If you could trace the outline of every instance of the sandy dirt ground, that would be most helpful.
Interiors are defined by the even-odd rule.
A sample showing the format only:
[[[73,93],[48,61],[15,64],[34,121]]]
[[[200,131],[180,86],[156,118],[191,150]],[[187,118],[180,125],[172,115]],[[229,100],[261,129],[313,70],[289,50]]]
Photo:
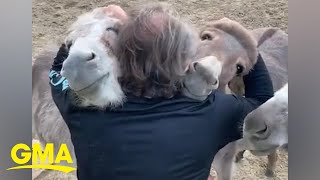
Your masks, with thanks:
[[[268,27],[269,26],[278,27],[287,32],[288,32],[288,0],[200,0],[158,0],[170,3],[185,17],[198,27],[200,27],[209,21],[216,20],[225,17],[238,21],[248,28]],[[116,4],[126,9],[146,1],[121,0],[117,1],[109,0],[33,0],[32,13],[33,11],[33,19],[32,23],[33,27],[32,33],[33,57],[37,55],[45,46],[51,43],[57,43],[64,39],[66,28],[75,20],[77,16],[96,7],[111,4]],[[281,151],[276,171],[276,177],[272,178],[265,177],[264,173],[267,161],[266,157],[255,157],[246,151],[244,160],[237,164],[236,170],[234,176],[236,180],[288,180],[288,158],[287,153]],[[51,172],[47,173],[43,173],[35,179],[42,180],[51,180],[74,179],[72,176],[56,172]],[[34,170],[34,175],[38,174],[39,170]]]

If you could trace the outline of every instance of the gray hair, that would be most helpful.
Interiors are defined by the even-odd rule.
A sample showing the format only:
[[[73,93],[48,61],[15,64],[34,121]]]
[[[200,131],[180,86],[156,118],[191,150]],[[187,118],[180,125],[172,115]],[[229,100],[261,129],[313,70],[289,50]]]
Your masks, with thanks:
[[[163,97],[172,97],[180,90],[180,82],[185,73],[185,69],[189,63],[195,56],[197,44],[197,34],[188,23],[182,21],[177,12],[170,8],[165,4],[159,3],[144,5],[141,9],[135,9],[130,12],[130,16],[127,22],[120,32],[119,39],[120,49],[119,47],[118,57],[123,73],[123,75],[120,81],[125,92],[130,93],[136,96],[141,96],[150,98]]]

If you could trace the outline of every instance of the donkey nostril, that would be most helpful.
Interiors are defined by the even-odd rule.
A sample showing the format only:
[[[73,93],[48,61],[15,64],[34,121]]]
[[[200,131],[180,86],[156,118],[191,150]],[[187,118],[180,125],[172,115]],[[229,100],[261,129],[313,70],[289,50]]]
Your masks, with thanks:
[[[218,84],[218,80],[215,80],[214,84],[212,85],[217,85]]]
[[[266,125],[265,128],[256,132],[258,134],[263,134],[267,131],[268,127]]]
[[[263,129],[256,131],[253,135],[253,137],[257,139],[258,140],[263,140],[268,138],[269,137],[268,128],[266,125]]]
[[[243,129],[245,132],[254,136],[264,136],[268,130],[268,127],[266,123],[260,118],[258,118],[262,116],[261,115],[258,111],[254,111],[250,113],[249,113],[245,119],[244,121],[244,125]]]
[[[193,66],[195,70],[198,65],[198,62],[194,62],[193,65]]]

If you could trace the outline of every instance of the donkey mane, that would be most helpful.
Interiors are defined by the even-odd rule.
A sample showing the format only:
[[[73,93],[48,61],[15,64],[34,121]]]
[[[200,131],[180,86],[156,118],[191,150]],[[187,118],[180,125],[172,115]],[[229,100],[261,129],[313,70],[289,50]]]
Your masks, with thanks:
[[[268,39],[272,37],[279,29],[277,28],[268,28],[262,35],[259,40],[257,44],[258,47],[262,44]]]

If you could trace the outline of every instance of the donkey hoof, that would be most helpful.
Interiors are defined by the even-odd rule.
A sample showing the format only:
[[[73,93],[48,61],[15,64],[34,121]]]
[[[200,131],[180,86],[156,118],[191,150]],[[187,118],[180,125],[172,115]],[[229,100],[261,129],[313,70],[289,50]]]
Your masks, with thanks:
[[[265,175],[268,177],[274,177],[275,175],[274,171],[273,171],[269,169],[267,169]]]

